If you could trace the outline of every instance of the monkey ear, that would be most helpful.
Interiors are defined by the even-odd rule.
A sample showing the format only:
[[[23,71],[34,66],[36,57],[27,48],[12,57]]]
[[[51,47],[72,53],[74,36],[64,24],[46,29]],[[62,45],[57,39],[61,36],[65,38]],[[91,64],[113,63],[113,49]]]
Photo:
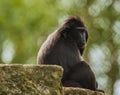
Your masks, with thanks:
[[[66,28],[62,30],[62,34],[63,38],[67,38],[68,34],[70,30],[70,28],[66,27],[68,28]]]
[[[67,38],[67,32],[63,31],[62,33],[62,37],[65,38]]]

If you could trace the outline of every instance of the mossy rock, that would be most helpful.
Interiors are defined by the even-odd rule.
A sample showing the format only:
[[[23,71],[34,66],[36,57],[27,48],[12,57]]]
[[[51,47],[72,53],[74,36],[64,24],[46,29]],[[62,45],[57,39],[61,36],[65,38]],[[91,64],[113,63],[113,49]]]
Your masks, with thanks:
[[[4,65],[0,64],[0,95],[106,95],[106,94],[95,91],[93,91],[86,89],[79,88],[67,87],[62,87],[61,83],[61,79],[63,74],[63,70],[60,66],[52,65],[20,65],[16,64],[8,65]]]
[[[77,88],[69,87],[65,87],[63,88],[64,92],[64,95],[106,95],[106,94],[101,92],[89,90],[90,89]]]
[[[61,78],[62,78],[63,70],[61,67],[57,66],[45,65],[47,66],[41,65],[19,65],[15,64],[13,65],[0,65],[0,95],[62,95]]]

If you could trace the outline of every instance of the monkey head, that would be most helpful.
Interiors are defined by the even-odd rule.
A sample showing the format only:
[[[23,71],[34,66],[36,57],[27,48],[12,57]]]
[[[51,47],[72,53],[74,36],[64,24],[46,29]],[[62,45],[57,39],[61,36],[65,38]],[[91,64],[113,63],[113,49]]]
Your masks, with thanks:
[[[75,42],[77,45],[80,51],[81,55],[82,55],[87,41],[88,39],[88,33],[86,28],[83,22],[80,17],[76,16],[77,17],[72,17],[68,18],[62,26],[62,32],[61,32],[64,37],[65,38],[69,39]]]

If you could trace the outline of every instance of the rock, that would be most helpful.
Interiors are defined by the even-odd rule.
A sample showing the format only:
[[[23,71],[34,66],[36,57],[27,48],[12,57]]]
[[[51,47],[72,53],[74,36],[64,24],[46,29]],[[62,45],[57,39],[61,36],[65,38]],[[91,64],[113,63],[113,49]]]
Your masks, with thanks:
[[[93,91],[86,89],[79,88],[67,87],[62,87],[61,83],[62,73],[63,75],[63,70],[60,66],[52,65],[20,65],[16,64],[8,65],[1,64],[0,67],[0,95],[106,95],[106,94],[95,91]]]
[[[40,65],[19,65],[15,64],[17,65],[0,65],[0,95],[62,95],[63,91],[62,93],[61,80],[63,69],[61,67],[57,66],[52,66],[46,65],[48,66]]]
[[[65,87],[63,88],[64,92],[64,95],[106,95],[106,94],[101,92],[89,90],[90,89],[77,88],[69,87]]]

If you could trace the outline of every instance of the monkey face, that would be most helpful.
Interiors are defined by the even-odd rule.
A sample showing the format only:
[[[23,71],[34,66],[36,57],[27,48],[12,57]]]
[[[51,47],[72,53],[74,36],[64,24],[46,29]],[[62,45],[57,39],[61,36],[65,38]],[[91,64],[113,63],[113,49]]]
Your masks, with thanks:
[[[75,41],[80,48],[84,48],[86,44],[88,37],[87,31],[86,31],[85,27],[78,27],[74,29],[71,29],[70,34],[71,38]]]
[[[78,34],[78,40],[77,38],[78,42],[77,43],[79,46],[80,47],[82,48],[85,47],[88,37],[88,35],[86,31],[88,31],[84,28],[86,27],[77,27],[76,31]]]

